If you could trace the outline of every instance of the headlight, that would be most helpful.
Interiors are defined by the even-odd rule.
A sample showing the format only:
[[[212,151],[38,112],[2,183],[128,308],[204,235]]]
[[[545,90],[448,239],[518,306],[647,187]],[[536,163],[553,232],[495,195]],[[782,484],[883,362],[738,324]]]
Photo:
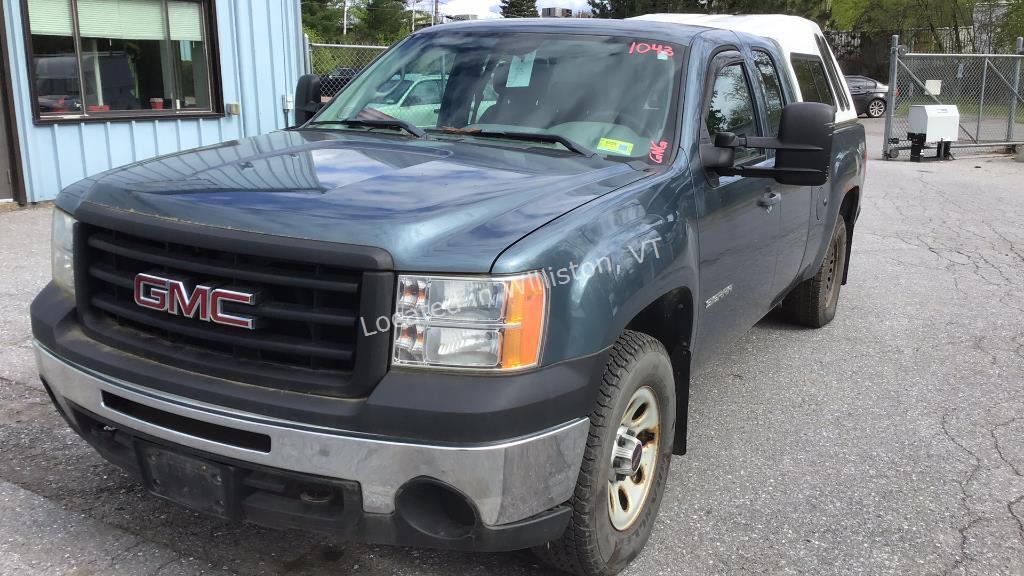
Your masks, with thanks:
[[[534,366],[539,364],[547,310],[547,287],[540,273],[528,273],[516,276],[484,278],[400,275],[396,308],[393,363],[400,366],[443,367],[508,370]]]
[[[55,284],[74,294],[74,228],[76,221],[66,213],[57,208],[53,209],[51,247],[52,277]]]

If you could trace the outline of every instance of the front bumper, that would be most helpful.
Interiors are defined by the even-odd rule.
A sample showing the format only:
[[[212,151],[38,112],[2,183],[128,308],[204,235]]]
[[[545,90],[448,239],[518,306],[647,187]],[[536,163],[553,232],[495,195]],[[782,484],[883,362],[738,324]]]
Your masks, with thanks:
[[[568,509],[560,505],[571,499],[587,439],[589,421],[581,417],[536,434],[493,443],[461,445],[431,445],[356,436],[339,430],[233,410],[155,390],[107,376],[61,358],[37,342],[36,351],[39,372],[57,404],[72,426],[111,460],[130,469],[137,450],[127,457],[109,454],[83,431],[82,421],[101,423],[100,430],[117,429],[132,439],[131,446],[139,439],[177,447],[248,470],[272,470],[281,474],[339,482],[350,487],[346,502],[361,508],[356,518],[336,527],[353,538],[377,542],[425,545],[482,550],[514,549],[542,543],[558,536],[568,519]],[[452,535],[451,531],[434,534],[419,521],[408,522],[398,502],[403,491],[429,483],[442,486],[463,497],[474,513],[465,533]],[[323,523],[300,524],[300,528],[323,529]],[[241,514],[246,519],[260,522],[259,515]],[[516,525],[528,527],[514,537]],[[432,498],[436,493],[426,489],[423,493]],[[383,522],[391,528],[373,528]],[[394,529],[395,521],[406,528]],[[420,539],[403,536],[412,533]]]

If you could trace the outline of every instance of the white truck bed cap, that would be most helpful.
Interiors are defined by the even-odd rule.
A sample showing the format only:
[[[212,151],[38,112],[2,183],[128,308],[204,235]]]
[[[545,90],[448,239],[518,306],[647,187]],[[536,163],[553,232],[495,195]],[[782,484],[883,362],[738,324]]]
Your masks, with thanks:
[[[739,15],[711,14],[686,14],[664,13],[642,15],[630,19],[662,22],[722,29],[742,32],[769,38],[778,44],[787,60],[785,67],[798,94],[800,94],[800,87],[789,59],[793,53],[816,55],[820,53],[815,37],[824,35],[815,22],[801,17],[777,14]],[[852,105],[846,110],[837,105],[836,121],[841,122],[856,119],[856,113]],[[832,58],[836,70],[840,70],[839,81],[846,94],[846,101],[852,103],[848,88],[838,63],[830,52],[826,57]]]

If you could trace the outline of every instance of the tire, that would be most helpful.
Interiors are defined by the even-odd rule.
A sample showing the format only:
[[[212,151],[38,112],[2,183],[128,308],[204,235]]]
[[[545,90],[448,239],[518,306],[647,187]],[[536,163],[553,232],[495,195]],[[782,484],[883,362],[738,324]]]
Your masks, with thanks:
[[[534,549],[535,554],[555,568],[580,576],[610,576],[624,569],[643,549],[653,529],[669,470],[675,426],[675,383],[669,355],[659,341],[643,333],[625,331],[613,346],[601,382],[597,404],[590,416],[591,424],[582,466],[571,503],[574,512],[562,538]],[[639,470],[633,476],[614,474],[613,465],[628,467],[638,459],[635,451],[632,458],[613,458],[614,445],[636,447],[636,443],[622,443],[619,430],[629,425],[640,422],[647,422],[637,427],[646,431],[634,436],[642,444]],[[652,407],[655,418],[655,434],[647,436]]]
[[[870,118],[879,118],[885,115],[886,109],[886,101],[880,98],[876,98],[868,102],[866,113]]]
[[[845,219],[839,215],[828,249],[816,274],[795,287],[785,298],[782,305],[784,315],[792,322],[815,328],[823,327],[832,321],[835,315],[846,265],[848,236]]]

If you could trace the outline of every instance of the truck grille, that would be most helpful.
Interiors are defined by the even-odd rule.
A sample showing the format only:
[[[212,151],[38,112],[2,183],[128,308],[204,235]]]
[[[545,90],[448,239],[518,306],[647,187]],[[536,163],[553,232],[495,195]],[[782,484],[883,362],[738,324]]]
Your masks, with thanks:
[[[386,290],[390,300],[391,274],[353,270],[302,261],[299,253],[294,260],[219,250],[203,246],[157,240],[83,224],[78,236],[81,258],[77,258],[79,304],[82,322],[88,335],[121,350],[192,371],[243,382],[314,394],[348,397],[359,396],[386,371],[386,355],[362,349],[383,345],[361,336],[358,328],[361,308],[368,291]],[[134,302],[134,277],[141,272],[173,278],[189,278],[200,284],[235,286],[260,294],[257,304],[245,307],[244,314],[255,319],[253,330],[215,324],[144,308]],[[371,305],[383,301],[378,297],[369,297]],[[359,362],[365,352],[369,361]]]

